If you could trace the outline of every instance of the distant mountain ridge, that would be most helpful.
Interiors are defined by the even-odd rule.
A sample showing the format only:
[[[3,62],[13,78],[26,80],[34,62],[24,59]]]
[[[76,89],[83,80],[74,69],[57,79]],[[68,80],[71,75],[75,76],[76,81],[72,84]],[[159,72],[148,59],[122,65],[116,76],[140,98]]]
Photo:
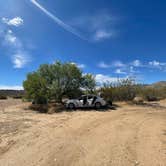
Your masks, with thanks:
[[[24,90],[0,90],[0,96],[5,96],[12,97],[19,96],[23,96],[24,94]]]
[[[158,88],[165,87],[166,87],[166,81],[161,81],[154,83],[150,85],[150,86]]]

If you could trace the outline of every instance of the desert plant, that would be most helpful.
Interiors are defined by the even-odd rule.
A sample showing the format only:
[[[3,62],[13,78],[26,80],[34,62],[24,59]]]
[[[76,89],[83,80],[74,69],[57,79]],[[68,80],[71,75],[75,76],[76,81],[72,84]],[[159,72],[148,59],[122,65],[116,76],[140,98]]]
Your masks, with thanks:
[[[7,98],[7,96],[1,95],[0,96],[0,100],[6,100]]]
[[[83,75],[82,71],[75,64],[71,63],[66,63],[56,62],[56,63],[48,65],[48,64],[41,65],[37,71],[29,74],[28,73],[27,80],[25,80],[23,84],[27,98],[31,99],[35,102],[33,103],[41,104],[45,104],[50,100],[55,100],[58,102],[62,102],[63,95],[64,96],[66,96],[70,98],[72,97],[79,96],[77,95],[82,93],[82,89],[87,89],[92,90],[95,86],[95,82],[94,78],[90,75]]]
[[[13,99],[22,99],[24,97],[20,95],[15,95],[17,96],[13,96]]]
[[[25,98],[26,97],[27,99],[31,99],[35,102],[33,103],[42,104],[46,104],[47,102],[47,96],[48,96],[46,80],[38,73],[37,72],[33,72],[33,73],[28,74],[26,82],[25,80],[23,84],[26,94]]]
[[[100,90],[101,93],[103,97],[107,102],[114,101],[128,101],[133,99],[136,95],[136,90],[137,86],[134,81],[133,79],[129,78],[127,79],[123,79],[119,80],[115,83],[105,84],[104,85]]]

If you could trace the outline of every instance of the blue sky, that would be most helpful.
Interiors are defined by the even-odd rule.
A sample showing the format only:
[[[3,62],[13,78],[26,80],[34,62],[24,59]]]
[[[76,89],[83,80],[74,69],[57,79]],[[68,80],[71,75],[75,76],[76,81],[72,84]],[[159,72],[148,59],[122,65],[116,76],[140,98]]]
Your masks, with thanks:
[[[19,89],[22,85],[22,81],[26,79],[26,74],[37,69],[41,63],[52,63],[57,60],[66,61],[77,64],[85,73],[93,73],[97,82],[112,81],[118,78],[125,78],[133,75],[139,81],[143,83],[150,83],[162,80],[166,80],[166,19],[166,2],[162,0],[133,0],[83,0],[69,0],[71,1],[61,0],[0,0],[0,73],[1,77],[0,84],[0,89]]]

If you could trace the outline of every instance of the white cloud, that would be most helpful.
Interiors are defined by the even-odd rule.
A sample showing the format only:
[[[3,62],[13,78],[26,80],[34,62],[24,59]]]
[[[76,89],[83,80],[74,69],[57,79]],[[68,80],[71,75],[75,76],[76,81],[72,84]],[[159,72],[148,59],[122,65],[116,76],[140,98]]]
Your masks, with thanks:
[[[100,62],[97,66],[104,69],[111,68],[115,70],[114,73],[118,74],[122,74],[130,76],[137,76],[144,70],[150,69],[150,70],[154,69],[159,70],[163,72],[166,72],[166,62],[162,62],[155,60],[148,62],[144,63],[139,60],[134,60],[134,61],[126,63],[124,63],[120,61],[115,61],[111,63],[110,61],[110,63]],[[104,77],[100,80],[104,79],[105,81],[105,78],[109,80],[109,77],[107,76],[105,77]],[[99,78],[103,76],[101,75],[102,76],[99,75],[100,76]]]
[[[154,60],[154,61],[149,62],[150,67],[151,66],[158,67],[162,65],[159,61]]]
[[[23,90],[23,87],[22,86],[14,85],[10,86],[6,85],[0,85],[0,90]]]
[[[101,30],[96,31],[95,36],[94,34],[94,39],[95,41],[99,41],[103,40],[108,39],[112,36],[112,33],[111,32],[107,32],[107,31],[101,29]]]
[[[134,60],[131,64],[136,67],[141,67],[142,65],[141,61],[139,60]]]
[[[130,74],[132,74],[137,73],[137,72],[132,65],[131,67],[130,65],[129,70]]]
[[[148,67],[153,68],[155,68],[161,70],[165,72],[166,70],[166,62],[160,62],[156,60],[152,60],[154,61],[151,61],[147,64],[149,64]]]
[[[13,55],[13,57],[12,62],[13,60],[14,68],[23,68],[29,61],[29,59],[26,53],[24,52],[20,52]]]
[[[20,39],[14,34],[12,30],[9,29],[9,30],[3,32],[4,42],[4,46],[7,46],[8,48],[13,65],[14,68],[22,68],[30,61],[30,57],[28,53],[26,52],[28,51],[25,51],[24,47]]]
[[[95,74],[95,79],[98,84],[109,83],[113,82],[117,82],[118,80],[118,78],[107,76],[109,75],[98,74],[96,76]]]
[[[3,17],[2,20],[2,22],[8,25],[13,26],[19,27],[19,26],[23,25],[23,19],[20,17],[16,17],[12,19],[10,19]]]
[[[100,11],[96,12],[98,13],[90,14],[86,14],[82,16],[79,16],[75,18],[70,22],[73,26],[78,27],[83,33],[84,31],[85,36],[87,36],[87,39],[92,42],[96,42],[103,41],[107,39],[113,38],[116,34],[116,30],[115,26],[117,22],[117,19],[113,16],[108,11],[104,10]]]
[[[77,66],[78,68],[82,69],[86,67],[86,65],[84,64],[80,64],[73,62],[70,63],[73,64]]]
[[[86,67],[86,65],[84,64],[77,64],[78,68],[82,68],[82,69]]]
[[[98,67],[103,68],[111,68],[115,69],[115,72],[113,73],[119,74],[130,75],[134,74],[139,73],[139,71],[134,69],[137,67],[143,67],[142,63],[140,61],[136,60],[135,61],[128,63],[124,63],[120,61],[115,61],[111,63],[108,63],[108,64],[104,62],[100,62],[98,65]]]
[[[32,3],[33,4],[43,12],[49,17],[57,24],[67,31],[71,33],[84,40],[87,40],[81,35],[80,34],[77,30],[63,22],[63,21],[56,16],[50,12],[48,10],[35,0],[30,0]]]
[[[19,41],[17,41],[17,37],[15,36],[11,30],[8,30],[5,34],[4,36],[5,40],[5,42],[12,45],[17,45],[15,44]]]
[[[120,61],[116,61],[112,63],[112,66],[117,67],[125,67],[127,65]]]
[[[97,66],[101,68],[110,68],[110,65],[105,63],[106,62],[100,62]]]
[[[126,74],[126,72],[121,70],[122,69],[116,69],[115,72],[117,74]]]

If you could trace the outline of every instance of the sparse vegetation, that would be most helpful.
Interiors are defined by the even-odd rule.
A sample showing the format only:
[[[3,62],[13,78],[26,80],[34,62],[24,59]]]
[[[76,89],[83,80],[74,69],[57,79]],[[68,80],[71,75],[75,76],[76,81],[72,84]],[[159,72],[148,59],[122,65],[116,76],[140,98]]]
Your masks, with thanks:
[[[3,98],[7,99],[9,97],[10,98],[19,99],[23,98],[24,94],[24,90],[0,90],[0,98],[2,98],[3,100]]]
[[[137,96],[137,99],[140,98],[142,103],[142,100],[151,101],[157,101],[157,100],[166,98],[166,86],[160,86],[162,87],[154,86],[150,86],[138,84],[137,85],[133,78],[128,78],[130,79],[126,79],[120,80],[117,82],[113,84],[104,84],[104,85],[100,90],[100,91],[102,95],[108,102],[113,101],[133,101]]]
[[[96,84],[95,79],[93,75],[89,74],[84,75],[80,69],[76,65],[72,63],[65,63],[57,62],[53,64],[45,64],[40,66],[38,70],[34,72],[27,75],[27,80],[25,80],[23,84],[25,91],[25,97],[29,100],[33,101],[34,104],[47,104],[53,101],[56,103],[62,103],[63,98],[75,98],[79,96],[84,93],[100,93],[105,100],[109,103],[112,103],[112,101],[133,101],[134,97],[139,97],[145,100],[149,101],[153,101],[161,99],[166,98],[166,86],[150,86],[138,84],[136,82],[133,78],[121,79],[114,83],[104,84],[100,89],[96,91],[95,88]]]
[[[136,95],[136,89],[138,88],[133,79],[129,78],[130,79],[124,79],[117,81],[119,82],[108,84],[104,84],[99,91],[101,92],[101,94],[105,100],[109,102],[112,101],[126,101],[133,100],[133,99]]]

